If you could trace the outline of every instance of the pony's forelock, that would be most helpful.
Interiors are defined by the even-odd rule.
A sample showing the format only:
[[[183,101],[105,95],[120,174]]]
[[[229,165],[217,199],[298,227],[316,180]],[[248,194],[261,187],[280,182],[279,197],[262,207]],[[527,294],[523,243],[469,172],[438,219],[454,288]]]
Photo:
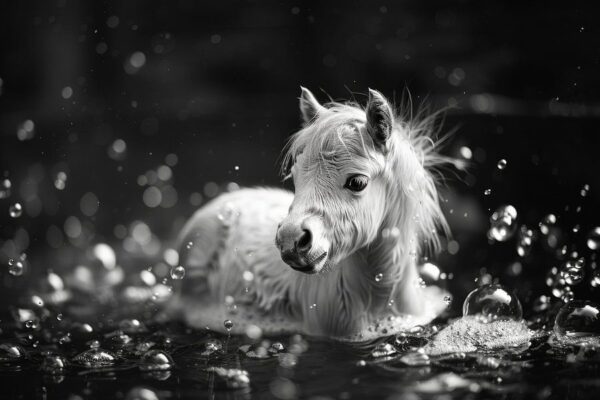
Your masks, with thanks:
[[[426,107],[419,107],[415,113],[409,93],[396,110],[393,129],[396,142],[403,145],[392,146],[388,159],[396,158],[400,170],[390,171],[397,179],[398,195],[402,195],[403,199],[393,196],[387,201],[394,202],[409,201],[413,210],[408,210],[408,205],[396,209],[388,204],[393,222],[403,226],[410,223],[406,218],[413,218],[412,226],[419,242],[415,244],[417,251],[436,251],[440,245],[440,233],[448,235],[450,230],[439,204],[438,186],[444,179],[442,169],[449,165],[461,167],[457,160],[440,154],[440,149],[447,140],[449,135],[441,135],[441,120],[444,114],[443,110],[433,113]],[[305,152],[322,157],[333,149],[340,149],[351,154],[355,153],[368,159],[375,149],[371,138],[360,132],[366,121],[365,109],[355,102],[332,102],[325,104],[325,110],[299,131],[291,136],[284,149],[280,172],[285,180],[290,176],[289,171],[299,154]],[[399,154],[392,153],[402,151],[400,147],[408,145],[413,161],[410,156],[398,161]],[[411,212],[417,214],[408,216]]]

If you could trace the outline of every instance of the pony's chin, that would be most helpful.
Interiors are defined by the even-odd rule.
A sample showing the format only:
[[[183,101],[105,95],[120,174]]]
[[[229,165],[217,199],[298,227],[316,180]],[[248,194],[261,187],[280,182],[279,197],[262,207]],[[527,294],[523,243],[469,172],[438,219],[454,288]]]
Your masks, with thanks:
[[[305,264],[300,266],[298,265],[294,265],[288,264],[296,271],[311,275],[321,272],[326,265],[328,261],[328,252],[324,252],[319,255]]]

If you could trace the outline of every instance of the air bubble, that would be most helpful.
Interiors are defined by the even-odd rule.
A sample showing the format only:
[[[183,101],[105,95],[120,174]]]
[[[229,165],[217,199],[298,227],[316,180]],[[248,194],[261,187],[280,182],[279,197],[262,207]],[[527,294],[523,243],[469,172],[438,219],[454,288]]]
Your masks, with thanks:
[[[594,251],[599,249],[600,247],[600,227],[595,227],[588,233],[587,240],[586,244],[589,249]]]
[[[108,351],[98,348],[92,348],[81,353],[73,358],[73,363],[89,368],[99,368],[111,366],[115,364],[117,360],[117,356]]]
[[[542,234],[547,235],[550,231],[550,230],[556,223],[556,216],[553,214],[549,214],[544,217],[544,219],[539,223],[539,227]]]
[[[8,271],[11,275],[16,276],[20,276],[23,274],[24,268],[23,264],[20,260],[9,259],[8,262]]]
[[[174,361],[170,355],[164,351],[160,350],[150,350],[141,357],[139,365],[139,369],[143,371],[162,371],[171,369],[174,365]]]
[[[41,365],[41,369],[44,373],[58,375],[63,373],[66,368],[67,362],[62,356],[58,355],[47,355],[42,361]]]
[[[377,273],[379,274],[376,274],[374,279],[375,279],[376,282],[380,282],[382,280],[383,276],[383,274],[381,273]]]
[[[377,358],[390,356],[396,353],[397,353],[397,349],[392,345],[389,343],[380,343],[372,350],[371,355],[373,358]]]
[[[522,318],[522,307],[518,298],[506,288],[497,284],[490,284],[478,288],[472,291],[466,298],[463,305],[463,316],[472,315],[478,317],[481,321],[486,323],[498,320],[511,320],[520,321]]]
[[[583,259],[576,260],[569,260],[564,263],[560,271],[560,278],[568,285],[577,285],[583,281],[585,269],[584,268],[585,263]]]
[[[554,332],[559,340],[578,341],[582,341],[593,337],[598,338],[600,335],[600,305],[590,301],[572,301],[561,308],[556,317],[554,328]]]
[[[10,217],[15,218],[17,218],[21,216],[23,211],[22,208],[21,204],[17,202],[18,203],[15,203],[9,207],[9,213]]]
[[[534,239],[534,235],[533,231],[529,229],[523,224],[519,232],[517,244],[517,254],[521,257],[527,256],[530,252],[533,245]]]
[[[184,278],[186,272],[184,267],[182,266],[175,266],[177,267],[172,267],[170,273],[171,278],[175,280],[180,280]]]
[[[227,319],[228,320],[225,320],[223,324],[224,324],[225,329],[229,332],[233,327],[233,322],[231,320]]]
[[[497,164],[497,168],[500,170],[504,170],[506,168],[507,164],[507,160],[505,159],[500,159]]]
[[[500,207],[494,212],[490,218],[490,228],[488,232],[488,237],[499,242],[503,242],[506,241],[512,237],[516,231],[517,225],[517,210],[511,205],[505,205]]]

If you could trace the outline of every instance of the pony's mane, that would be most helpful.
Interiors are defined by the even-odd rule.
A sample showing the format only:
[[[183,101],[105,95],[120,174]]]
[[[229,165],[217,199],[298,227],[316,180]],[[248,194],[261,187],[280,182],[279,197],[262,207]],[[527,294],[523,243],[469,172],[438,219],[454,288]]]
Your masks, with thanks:
[[[398,192],[411,201],[413,209],[398,208],[392,217],[399,225],[406,226],[410,213],[416,213],[412,217],[419,243],[414,243],[417,251],[426,250],[436,251],[440,244],[438,229],[448,236],[449,228],[439,204],[437,186],[444,178],[440,168],[449,164],[457,165],[455,160],[439,154],[439,150],[449,135],[441,136],[439,118],[443,112],[432,113],[425,107],[421,108],[413,115],[412,103],[407,105],[402,103],[394,118],[393,133],[400,141],[406,141],[414,160],[399,159],[398,149],[392,149],[390,155],[400,167],[401,171],[394,171],[401,182]],[[365,132],[361,133],[361,128],[366,122],[365,108],[354,102],[337,102],[333,101],[323,105],[327,110],[320,113],[295,134],[291,136],[284,149],[281,167],[281,172],[284,179],[289,179],[289,170],[300,153],[317,154],[323,158],[334,156],[342,147],[349,154],[369,158],[374,154],[374,147],[371,137]],[[389,202],[401,202],[400,198],[391,198]]]

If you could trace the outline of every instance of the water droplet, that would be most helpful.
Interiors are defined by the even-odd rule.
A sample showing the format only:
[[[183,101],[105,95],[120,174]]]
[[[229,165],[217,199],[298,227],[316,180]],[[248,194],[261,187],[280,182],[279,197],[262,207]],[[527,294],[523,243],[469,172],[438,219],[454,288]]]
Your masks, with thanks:
[[[591,230],[588,234],[586,243],[588,248],[591,250],[598,250],[600,247],[600,227],[595,227],[595,228]]]
[[[0,362],[6,362],[15,361],[24,358],[26,354],[24,349],[20,346],[10,343],[0,343]]]
[[[530,252],[535,238],[534,236],[534,232],[523,225],[520,230],[518,235],[517,248],[517,254],[521,257],[526,257]]]
[[[119,329],[126,333],[131,333],[146,332],[147,330],[145,324],[140,321],[136,319],[123,319],[119,324]]]
[[[215,353],[218,352],[222,351],[223,347],[223,345],[219,340],[215,339],[209,339],[200,346],[200,355],[206,357],[210,356]]]
[[[61,313],[57,314],[56,318],[58,321],[62,321],[63,317],[63,315],[64,314]]]
[[[471,315],[476,316],[483,322],[490,322],[498,320],[511,320],[520,321],[522,318],[522,307],[518,298],[506,288],[497,284],[490,284],[480,287],[472,291],[466,298],[463,304],[463,316]]]
[[[99,368],[111,366],[115,364],[118,358],[112,353],[108,351],[98,348],[92,348],[81,353],[74,357],[72,361],[76,364],[89,368]]]
[[[42,361],[40,369],[45,373],[50,374],[62,374],[66,368],[67,362],[62,356],[58,355],[47,355]]]
[[[539,223],[539,227],[542,234],[547,235],[550,231],[551,228],[555,225],[556,221],[556,216],[553,214],[549,214],[544,217],[544,219]]]
[[[561,308],[556,317],[554,328],[554,332],[559,340],[578,341],[583,341],[592,337],[596,337],[600,336],[600,305],[590,301],[572,301]]]
[[[158,395],[152,390],[148,388],[142,387],[134,387],[127,393],[126,400],[159,400]]]
[[[590,281],[590,285],[595,288],[596,288],[600,287],[600,269],[599,269],[592,271],[592,275]]]
[[[409,366],[425,366],[430,365],[430,359],[428,355],[419,351],[413,351],[407,353],[401,357],[400,356],[400,361],[405,364]]]
[[[377,273],[379,274],[376,274],[374,279],[375,279],[376,282],[380,282],[382,280],[383,276],[383,274],[381,273]]]
[[[10,217],[15,218],[17,218],[21,216],[22,214],[22,208],[21,204],[17,202],[18,203],[15,203],[9,207],[9,213]]]
[[[139,365],[139,369],[143,371],[162,371],[171,369],[174,365],[174,361],[170,355],[164,351],[160,350],[150,350],[141,357]]]
[[[223,324],[224,324],[225,329],[229,332],[233,327],[233,322],[231,320],[227,319],[228,320],[225,320]]]
[[[4,199],[7,198],[11,195],[11,188],[12,184],[10,180],[8,179],[3,179],[0,183],[0,199]]]
[[[564,263],[560,271],[560,278],[568,285],[576,285],[582,282],[584,275],[585,270],[584,268],[585,262],[582,258],[578,260],[569,260]]]
[[[485,189],[484,194],[485,195],[487,196],[491,195],[492,191],[489,187],[488,189]]]
[[[191,241],[186,244],[186,249],[188,249],[188,250],[192,248],[193,246],[193,241],[192,243]]]
[[[250,381],[249,376],[247,371],[238,369],[229,369],[218,367],[210,367],[207,371],[214,372],[215,384],[217,387],[229,389],[235,389],[246,388],[250,386]]]
[[[11,275],[16,276],[20,276],[23,274],[24,268],[23,263],[20,261],[12,259],[8,259],[8,271]]]
[[[550,305],[551,299],[549,296],[542,295],[535,299],[535,300],[533,304],[533,310],[536,312],[540,312],[544,311],[548,309]]]
[[[506,241],[512,237],[516,231],[517,227],[517,210],[511,205],[504,205],[495,210],[495,211],[490,218],[490,228],[488,232],[488,237],[494,240],[501,242]]]
[[[372,350],[371,355],[373,358],[377,358],[389,356],[394,354],[398,351],[397,350],[394,346],[389,343],[380,343]]]
[[[443,301],[449,306],[451,305],[452,301],[452,297],[447,295],[445,297],[444,295]]]
[[[507,164],[507,160],[505,159],[500,159],[497,164],[497,168],[500,170],[504,170],[506,168]]]
[[[182,266],[175,266],[177,267],[172,267],[170,273],[172,279],[176,280],[180,280],[184,278],[186,272],[184,267]]]

